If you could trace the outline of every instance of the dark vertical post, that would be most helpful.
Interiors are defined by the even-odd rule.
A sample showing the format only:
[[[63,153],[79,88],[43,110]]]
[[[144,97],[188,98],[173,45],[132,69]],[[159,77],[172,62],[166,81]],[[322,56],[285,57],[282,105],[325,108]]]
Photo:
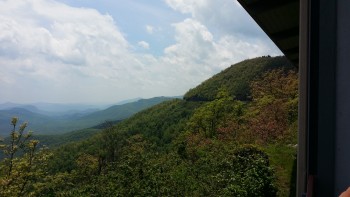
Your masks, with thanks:
[[[299,129],[298,169],[298,188],[297,195],[301,196],[307,192],[308,196],[335,196],[335,154],[336,118],[336,90],[337,86],[336,81],[337,49],[337,0],[300,0],[300,50],[299,63],[300,80]]]
[[[308,36],[308,21],[309,23],[308,14],[308,0],[300,0],[300,4],[299,31],[299,98],[298,133],[298,144],[297,183],[297,190],[296,194],[300,197],[302,194],[306,193],[307,163],[307,141],[308,119],[308,71]]]
[[[319,3],[319,21],[314,21],[319,23],[319,42],[318,49],[319,53],[318,60],[318,79],[318,117],[318,143],[317,176],[318,180],[317,182],[316,195],[329,196],[334,196],[335,194],[334,188],[335,182],[334,180],[335,176],[335,139],[336,129],[335,124],[336,116],[335,112],[336,94],[336,81],[335,74],[337,63],[337,54],[336,50],[337,46],[337,8],[336,10],[337,0],[317,0]]]
[[[308,60],[307,64],[308,74],[308,123],[308,140],[307,155],[308,153],[307,164],[308,178],[312,177],[316,177],[317,173],[318,145],[318,137],[319,127],[318,125],[320,116],[319,115],[319,73],[319,21],[319,0],[309,0],[308,7],[309,5],[308,14],[309,25],[308,30]],[[309,194],[312,191],[308,191]],[[310,188],[307,189],[310,190]],[[311,189],[314,190],[314,188]]]
[[[337,0],[310,0],[309,17],[309,61],[308,65],[309,69],[308,73],[309,93],[308,106],[309,110],[308,114],[308,168],[309,176],[315,176],[315,186],[314,191],[315,196],[334,196],[335,158],[335,135],[336,131],[335,122],[335,105],[336,97],[335,93],[336,87],[335,73],[337,60],[336,53],[336,47],[337,43],[336,36],[337,19],[336,6]]]
[[[350,186],[350,65],[350,27],[350,0],[338,0],[337,3],[337,53],[336,81],[337,85],[336,94],[337,99],[336,102],[336,147],[335,184],[335,193],[338,195],[348,187]]]

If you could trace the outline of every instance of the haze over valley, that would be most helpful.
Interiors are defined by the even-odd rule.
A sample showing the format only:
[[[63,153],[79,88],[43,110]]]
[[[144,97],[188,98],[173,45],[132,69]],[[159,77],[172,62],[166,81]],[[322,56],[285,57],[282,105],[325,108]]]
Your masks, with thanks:
[[[11,132],[9,121],[12,117],[19,117],[19,123],[28,122],[28,125],[35,134],[60,134],[75,130],[83,129],[99,125],[107,121],[115,122],[116,121],[120,121],[142,110],[167,100],[172,99],[176,97],[154,97],[156,98],[144,99],[133,99],[122,101],[117,104],[110,106],[75,104],[64,104],[42,103],[26,104],[28,105],[21,104],[9,103],[0,104],[0,136],[4,136]]]

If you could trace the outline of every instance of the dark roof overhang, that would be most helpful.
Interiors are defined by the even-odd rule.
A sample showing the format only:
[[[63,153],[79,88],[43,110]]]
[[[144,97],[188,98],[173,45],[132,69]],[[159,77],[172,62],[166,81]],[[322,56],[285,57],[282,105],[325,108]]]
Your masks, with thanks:
[[[262,29],[271,39],[276,45],[294,65],[298,66],[299,56],[299,0],[237,0],[256,22]]]

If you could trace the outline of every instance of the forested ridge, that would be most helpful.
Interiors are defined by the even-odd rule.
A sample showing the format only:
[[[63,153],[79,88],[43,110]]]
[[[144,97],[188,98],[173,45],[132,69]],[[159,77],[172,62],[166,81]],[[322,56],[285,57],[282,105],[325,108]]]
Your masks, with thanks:
[[[185,94],[184,99],[173,99],[144,110],[127,119],[117,123],[106,123],[101,131],[82,141],[67,143],[56,148],[49,149],[40,145],[40,141],[32,140],[31,133],[27,133],[26,125],[19,126],[15,117],[11,123],[13,128],[9,128],[10,142],[3,142],[0,147],[6,156],[0,163],[0,196],[284,196],[293,195],[293,169],[295,165],[297,125],[298,87],[298,78],[297,71],[285,57],[260,57],[238,63],[223,71]]]
[[[216,96],[220,87],[226,87],[229,94],[233,96],[238,100],[251,100],[251,90],[250,85],[251,81],[255,79],[261,75],[265,72],[272,69],[279,68],[282,66],[286,69],[293,69],[293,65],[283,56],[271,58],[272,57],[263,57],[251,59],[246,60],[231,66],[230,68],[224,70],[205,81],[197,87],[189,90],[184,97],[185,100],[194,100],[209,101],[214,100]]]

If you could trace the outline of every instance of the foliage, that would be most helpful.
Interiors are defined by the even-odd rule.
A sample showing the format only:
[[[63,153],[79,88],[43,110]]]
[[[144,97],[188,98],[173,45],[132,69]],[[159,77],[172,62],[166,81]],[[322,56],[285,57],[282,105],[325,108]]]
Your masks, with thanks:
[[[297,150],[295,146],[290,144],[283,144],[277,143],[279,144],[270,144],[264,147],[264,152],[269,155],[270,161],[275,170],[275,173],[277,178],[276,185],[279,189],[278,192],[278,196],[295,196],[295,187],[290,187],[295,184],[296,168],[295,170],[296,164],[296,158]]]
[[[215,100],[204,103],[202,106],[195,110],[193,115],[190,119],[187,124],[187,131],[201,135],[206,138],[213,138],[218,139],[224,141],[229,141],[236,140],[237,135],[240,131],[240,127],[242,127],[244,115],[246,110],[247,105],[243,102],[238,100],[232,99],[229,95],[228,91],[224,88],[221,88]]]
[[[162,145],[167,145],[171,144],[172,140],[176,138],[184,129],[188,120],[192,115],[195,109],[202,105],[202,103],[194,102],[187,102],[178,98],[173,100],[164,102],[156,106],[143,111],[128,119],[122,122],[116,126],[116,130],[120,131],[124,131],[130,135],[141,134],[147,139],[163,148]]]
[[[252,80],[256,79],[263,73],[270,70],[283,67],[287,69],[293,68],[293,65],[284,57],[271,57],[262,57],[246,60],[239,63],[233,65],[229,68],[215,75],[211,78],[205,81],[194,89],[190,89],[184,96],[184,99],[190,101],[209,101],[214,100],[218,92],[220,87],[227,87],[230,96],[243,101],[250,100],[251,95],[249,86]]]
[[[32,138],[37,140],[40,141],[40,144],[52,148],[60,146],[64,144],[80,141],[87,139],[96,134],[100,132],[101,132],[101,128],[86,128],[88,129],[84,129],[68,132],[69,133],[50,135],[42,135],[38,134],[32,137]]]
[[[0,196],[18,196],[31,195],[36,186],[41,181],[36,181],[43,178],[47,172],[45,164],[50,157],[49,153],[42,149],[37,152],[39,141],[35,140],[30,140],[32,133],[30,132],[26,133],[24,132],[27,126],[27,123],[23,123],[17,131],[16,127],[18,122],[18,118],[14,117],[11,122],[13,128],[10,135],[10,140],[8,144],[1,144],[0,147],[6,157],[0,163]],[[18,157],[19,153],[23,156]]]
[[[244,146],[236,150],[233,158],[233,162],[228,163],[228,167],[234,172],[228,174],[226,170],[223,174],[219,174],[223,177],[227,177],[224,183],[228,184],[224,191],[225,195],[236,196],[267,196],[271,197],[276,196],[276,189],[274,185],[274,178],[273,173],[269,165],[269,160],[267,155],[262,151],[252,146]],[[236,176],[232,176],[233,173]]]
[[[294,136],[295,130],[290,130],[291,126],[297,121],[298,109],[298,77],[296,71],[286,71],[281,69],[277,69],[266,73],[259,79],[252,82],[251,87],[253,101],[250,106],[248,113],[246,114],[249,130],[251,132],[250,136],[255,136],[255,139],[264,143],[283,139],[287,139],[290,135]]]

